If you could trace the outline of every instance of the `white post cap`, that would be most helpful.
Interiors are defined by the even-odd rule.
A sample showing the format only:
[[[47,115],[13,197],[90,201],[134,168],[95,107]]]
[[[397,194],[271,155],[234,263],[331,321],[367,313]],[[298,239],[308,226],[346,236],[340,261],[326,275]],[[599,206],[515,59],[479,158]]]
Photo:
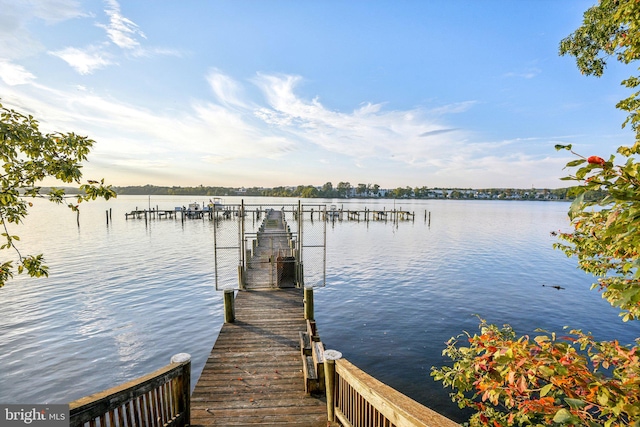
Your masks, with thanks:
[[[187,362],[191,360],[191,355],[187,353],[179,353],[172,356],[170,362],[173,363],[182,363]]]
[[[324,351],[324,356],[325,360],[337,360],[342,358],[342,353],[336,350],[333,350],[329,349]]]

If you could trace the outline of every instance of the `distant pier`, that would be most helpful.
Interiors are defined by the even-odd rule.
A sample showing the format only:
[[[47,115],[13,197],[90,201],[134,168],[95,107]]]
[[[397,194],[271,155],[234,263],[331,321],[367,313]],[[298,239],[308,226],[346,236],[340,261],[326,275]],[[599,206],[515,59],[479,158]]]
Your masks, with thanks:
[[[362,221],[366,222],[371,221],[394,222],[415,221],[415,212],[399,209],[371,209],[367,208],[351,210],[333,206],[329,209],[311,209],[302,214],[309,214],[311,220],[317,219],[331,222],[338,221]],[[219,208],[211,208],[206,206],[202,209],[190,207],[176,207],[172,209],[160,209],[159,207],[147,209],[135,209],[125,214],[125,219],[142,219],[146,220],[157,219],[179,219],[183,221],[187,219],[207,219],[211,220],[228,219],[239,216],[238,205],[229,205]],[[250,215],[255,219],[260,219],[264,211],[259,208],[254,211],[248,211],[243,214]],[[296,218],[299,213],[296,209],[283,212],[291,212]],[[425,210],[425,221],[430,218],[430,212]]]

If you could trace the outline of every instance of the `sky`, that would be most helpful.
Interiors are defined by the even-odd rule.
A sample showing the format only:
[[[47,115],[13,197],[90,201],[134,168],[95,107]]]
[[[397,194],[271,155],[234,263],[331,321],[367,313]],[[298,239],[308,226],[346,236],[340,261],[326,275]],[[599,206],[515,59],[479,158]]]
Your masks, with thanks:
[[[574,150],[585,156],[607,157],[620,145],[632,143],[632,131],[620,128],[625,116],[614,105],[629,94],[619,83],[634,71],[612,62],[602,78],[581,76],[573,58],[558,56],[559,41],[580,26],[583,13],[597,0],[351,0],[155,0],[0,0],[0,104],[38,118],[42,131],[74,132],[97,141],[83,169],[85,179],[100,179],[117,186],[136,185],[264,187],[349,183],[378,184],[381,188],[414,187],[479,188],[557,188],[567,186],[564,167],[571,154],[554,151],[554,144],[573,144]]]

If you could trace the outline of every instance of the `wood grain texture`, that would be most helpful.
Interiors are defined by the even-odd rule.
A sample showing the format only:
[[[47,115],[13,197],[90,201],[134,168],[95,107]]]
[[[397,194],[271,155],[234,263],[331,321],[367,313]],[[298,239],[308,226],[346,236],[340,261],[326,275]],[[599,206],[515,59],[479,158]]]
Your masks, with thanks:
[[[303,296],[301,288],[245,291],[238,292],[235,304],[236,323],[224,324],[191,397],[191,424],[195,426],[228,426],[259,425],[327,426],[326,400],[306,395],[300,345],[300,331],[306,331],[307,326],[303,313]]]

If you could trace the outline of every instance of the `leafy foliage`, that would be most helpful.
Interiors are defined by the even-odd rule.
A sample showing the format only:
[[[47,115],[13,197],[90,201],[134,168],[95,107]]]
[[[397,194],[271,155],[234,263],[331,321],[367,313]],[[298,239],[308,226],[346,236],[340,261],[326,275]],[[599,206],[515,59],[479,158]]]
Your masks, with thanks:
[[[640,338],[632,345],[622,345],[616,341],[598,341],[578,330],[572,330],[567,336],[558,338],[554,333],[544,333],[531,339],[527,336],[520,337],[507,325],[501,328],[481,321],[479,334],[467,334],[449,341],[443,353],[453,361],[452,367],[433,368],[431,376],[456,390],[451,397],[462,407],[476,408],[469,422],[471,426],[549,425],[640,426]],[[640,315],[640,164],[637,160],[640,153],[640,91],[636,91],[616,105],[629,114],[623,126],[630,125],[635,134],[635,142],[631,147],[621,146],[606,159],[593,154],[587,157],[574,152],[570,145],[557,145],[556,149],[569,151],[576,157],[566,165],[574,172],[562,179],[576,183],[571,192],[576,197],[568,212],[574,231],[559,234],[560,242],[553,246],[578,259],[578,267],[598,278],[594,285],[612,305],[619,308],[624,321],[638,320]],[[560,54],[572,55],[583,74],[601,76],[610,57],[626,65],[640,58],[640,2],[633,0],[603,0],[585,12],[583,25],[560,43]],[[640,85],[640,77],[632,76],[621,83],[633,90]],[[459,340],[466,336],[468,347]]]
[[[26,272],[33,277],[48,276],[48,269],[44,263],[43,255],[22,255],[16,245],[20,236],[9,234],[8,224],[21,224],[32,204],[27,200],[34,198],[46,198],[55,203],[62,203],[69,198],[63,189],[53,188],[46,193],[41,193],[40,183],[46,178],[54,178],[60,182],[81,184],[82,172],[81,162],[86,159],[95,141],[75,134],[57,132],[46,134],[40,133],[38,121],[34,118],[6,108],[0,104],[0,159],[2,166],[0,173],[0,223],[3,241],[0,250],[13,250],[17,256],[17,274]],[[80,203],[100,197],[107,199],[117,196],[110,186],[105,186],[103,181],[90,181],[80,186],[80,191],[67,206],[76,212]],[[13,276],[14,259],[0,263],[0,288]]]
[[[570,233],[560,233],[559,237],[567,243],[558,243],[554,246],[562,250],[569,256],[576,256],[581,269],[598,277],[598,282],[592,286],[601,290],[604,297],[614,306],[619,308],[624,321],[640,318],[640,255],[640,192],[638,192],[638,175],[640,167],[631,156],[623,164],[614,164],[614,155],[609,161],[595,161],[581,158],[571,162],[579,167],[575,173],[567,178],[583,183],[573,189],[576,197],[570,209],[569,214],[574,230]],[[583,194],[590,190],[604,190],[604,196],[596,200],[586,201]],[[570,146],[559,146],[556,148],[572,150]]]
[[[635,347],[625,347],[615,341],[600,342],[578,330],[573,330],[566,336],[558,338],[555,333],[544,333],[531,339],[527,336],[518,337],[510,326],[497,327],[481,320],[480,334],[464,334],[449,341],[443,354],[455,361],[453,367],[443,367],[432,371],[433,378],[458,391],[451,395],[461,408],[470,407],[477,411],[469,421],[470,426],[553,425],[623,426],[632,424],[640,418],[640,340]]]

